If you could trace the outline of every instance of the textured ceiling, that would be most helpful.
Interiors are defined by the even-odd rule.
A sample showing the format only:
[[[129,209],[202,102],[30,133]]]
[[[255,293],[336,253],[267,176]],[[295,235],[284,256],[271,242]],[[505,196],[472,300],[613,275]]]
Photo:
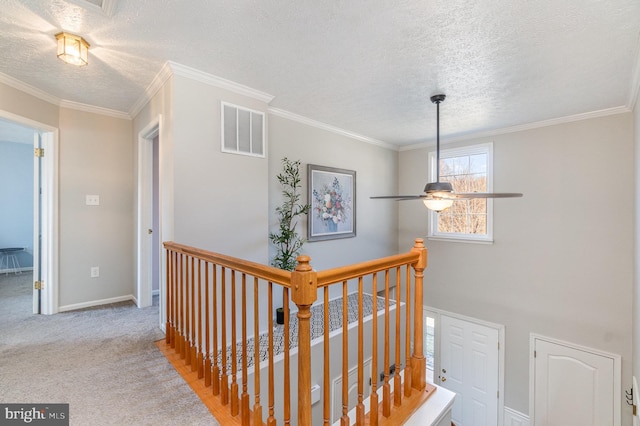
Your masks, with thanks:
[[[274,95],[270,106],[375,139],[402,146],[432,140],[435,134],[435,109],[428,97],[442,91],[448,95],[441,108],[443,136],[453,137],[611,109],[630,108],[637,83],[638,39],[640,32],[640,0],[466,0],[400,0],[393,2],[378,0],[217,0],[98,0],[2,0],[0,19],[0,72],[60,99],[129,113],[166,61],[172,61]],[[55,34],[63,30],[79,34],[91,44],[89,66],[81,68],[65,65],[55,57]]]

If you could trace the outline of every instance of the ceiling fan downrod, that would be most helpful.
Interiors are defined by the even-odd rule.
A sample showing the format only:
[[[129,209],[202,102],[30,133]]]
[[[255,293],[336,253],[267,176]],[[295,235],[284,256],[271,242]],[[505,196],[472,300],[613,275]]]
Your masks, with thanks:
[[[437,134],[436,161],[436,182],[431,182],[426,184],[424,191],[426,194],[437,192],[453,192],[452,186],[450,182],[439,182],[440,172],[440,152],[439,107],[440,103],[444,101],[447,95],[441,94],[430,96],[431,102],[436,104],[437,110]]]

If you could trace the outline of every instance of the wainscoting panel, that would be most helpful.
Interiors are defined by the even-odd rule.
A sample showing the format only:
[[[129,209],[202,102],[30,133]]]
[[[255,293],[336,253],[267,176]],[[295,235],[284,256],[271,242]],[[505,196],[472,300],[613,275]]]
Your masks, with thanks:
[[[519,412],[509,408],[505,406],[504,409],[504,426],[530,426],[529,420],[528,416],[525,415]]]

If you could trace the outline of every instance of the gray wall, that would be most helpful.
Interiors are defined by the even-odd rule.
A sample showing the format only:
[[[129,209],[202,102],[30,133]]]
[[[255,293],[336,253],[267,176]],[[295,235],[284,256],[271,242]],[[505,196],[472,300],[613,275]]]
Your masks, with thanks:
[[[1,202],[0,213],[0,248],[17,247],[26,250],[15,254],[21,268],[31,268],[33,264],[33,241],[34,217],[33,213],[34,205],[34,163],[33,144],[29,144],[6,141],[0,141],[0,198]]]
[[[131,194],[133,190],[132,135],[132,121],[68,109],[60,108],[59,211],[60,283],[59,299],[61,307],[82,303],[132,295],[133,255],[131,245],[133,222],[133,207]],[[100,206],[85,206],[85,195],[100,195]],[[93,265],[100,268],[100,278],[90,278],[90,269]]]
[[[621,355],[623,367],[622,387],[629,390],[631,379],[631,337],[633,264],[634,152],[632,114],[626,113],[607,117],[580,121],[453,144],[462,145],[494,141],[494,191],[524,192],[523,199],[497,200],[494,205],[494,243],[490,245],[435,241],[426,241],[429,252],[429,265],[425,273],[425,305],[505,325],[506,339],[505,406],[528,414],[529,335],[533,332]],[[415,193],[427,180],[426,168],[427,148],[400,152],[400,192]],[[422,203],[405,202],[400,211],[400,245],[407,245],[414,235],[427,235],[427,213]],[[630,419],[630,411],[623,402],[622,413],[626,423]]]
[[[325,269],[377,258],[397,253],[397,210],[393,208],[386,208],[377,200],[369,200],[370,196],[396,193],[397,183],[397,164],[398,152],[337,134],[269,113],[269,171],[267,176],[269,184],[269,231],[276,232],[278,224],[275,210],[282,202],[282,189],[275,176],[282,171],[282,157],[301,161],[303,200],[307,200],[307,164],[313,164],[352,170],[356,171],[356,237],[350,238],[306,243],[303,247],[302,253],[310,256],[312,266],[317,270]],[[298,225],[298,232],[306,238],[307,234],[306,218]],[[269,246],[269,261],[275,256],[275,247]],[[402,251],[408,251],[413,244],[402,247]],[[339,296],[331,292],[331,297]]]

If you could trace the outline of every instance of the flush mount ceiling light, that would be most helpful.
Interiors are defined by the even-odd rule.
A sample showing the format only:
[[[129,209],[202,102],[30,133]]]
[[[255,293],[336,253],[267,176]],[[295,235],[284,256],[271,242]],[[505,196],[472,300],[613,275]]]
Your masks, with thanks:
[[[64,32],[56,34],[57,44],[57,57],[66,63],[78,66],[84,66],[88,64],[88,53],[89,45],[82,37],[72,34]]]

